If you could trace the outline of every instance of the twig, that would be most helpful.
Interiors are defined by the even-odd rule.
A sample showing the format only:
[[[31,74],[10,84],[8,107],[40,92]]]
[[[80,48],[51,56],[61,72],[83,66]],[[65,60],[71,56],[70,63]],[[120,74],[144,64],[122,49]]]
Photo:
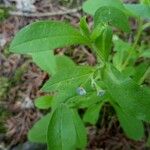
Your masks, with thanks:
[[[29,13],[18,11],[10,11],[9,14],[14,16],[18,16],[31,17],[47,17],[52,16],[63,15],[68,14],[75,13],[81,10],[81,7],[79,7],[75,9],[69,9],[65,11],[52,12],[40,13]]]

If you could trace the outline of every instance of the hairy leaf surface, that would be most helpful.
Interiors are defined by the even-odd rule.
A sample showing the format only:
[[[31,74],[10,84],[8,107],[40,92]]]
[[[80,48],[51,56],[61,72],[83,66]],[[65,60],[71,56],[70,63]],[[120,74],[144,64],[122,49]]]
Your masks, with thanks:
[[[102,108],[102,103],[97,103],[93,105],[88,108],[85,113],[83,118],[84,122],[86,122],[90,123],[94,125],[97,123],[99,117],[101,106]]]
[[[28,133],[28,138],[31,142],[40,143],[46,143],[47,141],[47,136],[46,138],[47,133],[48,125],[50,121],[51,117],[51,115],[49,112],[47,115],[42,117],[39,121],[37,121],[33,127],[32,127]]]
[[[67,105],[62,104],[60,106],[56,108],[56,109],[53,113],[48,127],[47,138],[48,146],[48,150],[75,150],[76,146],[76,130],[74,124],[72,111],[66,106]]]
[[[78,82],[82,83],[82,80],[85,81],[84,79],[86,79],[91,75],[94,70],[93,68],[89,67],[75,66],[77,67],[63,69],[59,71],[49,80],[47,82],[43,87],[42,89],[47,92],[51,90],[55,90],[59,91],[62,86],[64,85],[65,86],[63,87],[68,86],[68,88],[71,88],[75,83],[72,82]]]
[[[137,119],[133,116],[129,115],[127,111],[126,114],[119,106],[115,105],[115,109],[120,123],[126,135],[130,138],[136,140],[140,140],[144,135],[144,129],[142,121]]]
[[[85,148],[87,144],[87,132],[82,120],[81,119],[77,111],[75,110],[73,110],[73,118],[76,131],[77,137],[77,144],[76,142],[77,148],[84,149],[85,149]]]
[[[47,51],[52,50],[56,48],[79,44],[85,44],[88,42],[87,41],[80,33],[77,29],[72,26],[68,24],[63,22],[53,21],[38,21],[27,26],[17,33],[14,39],[11,44],[10,49],[12,52],[23,53],[33,53],[41,51]]]
[[[125,9],[122,2],[119,0],[112,0],[114,1],[110,0],[87,0],[83,5],[83,10],[88,13],[92,15],[94,15],[97,10],[101,7],[106,6],[111,6],[121,10],[124,10]]]
[[[102,6],[104,7],[100,7],[96,12],[94,16],[94,22],[96,27],[98,24],[107,23],[105,24],[110,24],[122,30],[122,31],[129,32],[130,30],[129,24],[128,23],[128,19],[127,17],[121,10],[111,6]]]
[[[35,101],[35,106],[40,109],[47,109],[51,107],[52,99],[53,101],[53,96],[47,95],[46,96],[42,96],[37,98]]]
[[[141,87],[130,78],[128,77],[126,77],[113,67],[114,66],[107,65],[107,67],[104,72],[103,78],[108,91],[111,96],[111,100],[112,100],[115,102],[124,110],[130,115],[144,121],[150,121],[150,108],[149,110],[150,104],[150,90],[149,90],[146,88]]]
[[[127,10],[130,16],[137,17],[139,17],[143,19],[149,19],[150,21],[150,6],[142,4],[126,4],[125,7]]]

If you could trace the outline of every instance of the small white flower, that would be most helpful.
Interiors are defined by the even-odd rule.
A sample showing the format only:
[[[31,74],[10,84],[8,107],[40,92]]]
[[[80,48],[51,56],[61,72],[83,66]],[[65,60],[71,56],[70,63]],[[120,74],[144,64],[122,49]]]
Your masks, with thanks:
[[[86,95],[86,90],[82,87],[78,87],[77,89],[77,93],[82,96]]]
[[[100,97],[104,96],[106,91],[104,90],[100,90],[97,92],[97,96],[101,96]]]

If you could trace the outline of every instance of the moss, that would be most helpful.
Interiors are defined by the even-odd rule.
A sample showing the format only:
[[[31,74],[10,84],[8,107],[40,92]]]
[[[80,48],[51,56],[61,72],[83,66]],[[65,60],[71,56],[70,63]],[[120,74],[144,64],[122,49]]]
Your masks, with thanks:
[[[0,7],[0,21],[2,21],[6,19],[7,19],[8,15],[9,17],[8,9],[6,8]]]
[[[4,99],[6,98],[4,97],[6,97],[9,86],[10,86],[9,79],[4,77],[0,77],[0,101]]]
[[[27,71],[28,67],[28,61],[26,62],[19,67],[17,69],[15,72],[15,73],[11,80],[11,83],[13,86],[17,84],[21,81],[23,74]]]
[[[0,133],[5,133],[6,131],[5,124],[6,120],[10,115],[11,114],[4,109],[0,107]]]

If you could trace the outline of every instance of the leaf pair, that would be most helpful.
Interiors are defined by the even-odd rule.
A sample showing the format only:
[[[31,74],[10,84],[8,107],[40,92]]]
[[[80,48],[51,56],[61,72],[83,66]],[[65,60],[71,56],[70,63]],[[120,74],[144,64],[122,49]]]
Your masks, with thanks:
[[[33,127],[28,134],[28,137],[30,141],[40,143],[47,143],[48,145],[48,149],[51,150],[51,149],[56,150],[74,150],[77,148],[84,149],[87,143],[86,130],[81,119],[76,111],[67,107],[68,106],[64,104],[60,104],[50,115],[50,113],[40,119]]]
[[[77,148],[79,148],[84,149],[86,145],[87,140],[86,137],[86,132],[83,123],[77,113],[67,107],[66,105],[62,104],[60,106],[56,108],[52,115],[51,120],[48,127],[47,137],[48,147],[49,150],[53,149],[54,150],[74,150]]]

